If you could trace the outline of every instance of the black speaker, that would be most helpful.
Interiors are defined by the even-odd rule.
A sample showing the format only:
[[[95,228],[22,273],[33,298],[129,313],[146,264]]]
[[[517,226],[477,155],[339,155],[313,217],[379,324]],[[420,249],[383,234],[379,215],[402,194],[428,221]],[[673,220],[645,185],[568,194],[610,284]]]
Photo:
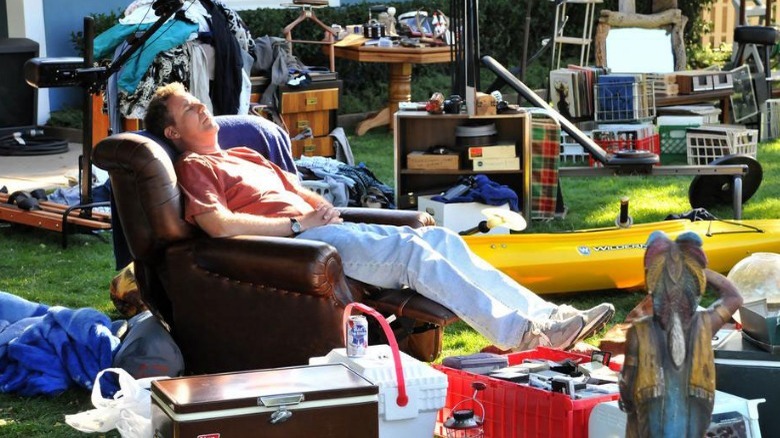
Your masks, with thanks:
[[[26,83],[23,72],[23,66],[27,60],[39,56],[39,44],[32,40],[24,38],[0,38],[0,97],[0,136],[13,131],[17,128],[34,127],[37,123],[37,90]]]

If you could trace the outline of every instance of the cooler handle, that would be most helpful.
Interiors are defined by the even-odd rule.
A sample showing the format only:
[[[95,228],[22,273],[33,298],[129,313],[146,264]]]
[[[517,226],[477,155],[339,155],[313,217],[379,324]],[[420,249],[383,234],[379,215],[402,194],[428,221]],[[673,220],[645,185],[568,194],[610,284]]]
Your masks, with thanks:
[[[384,316],[374,309],[362,303],[354,302],[346,305],[343,317],[342,327],[346,327],[346,325],[352,309],[354,307],[376,318],[382,327],[390,345],[393,357],[396,376],[398,387],[398,395],[396,402],[398,406],[403,407],[407,405],[409,401],[405,386],[405,381],[403,373],[400,354],[397,342],[393,333],[387,321]],[[346,333],[345,335],[345,346],[346,344]]]

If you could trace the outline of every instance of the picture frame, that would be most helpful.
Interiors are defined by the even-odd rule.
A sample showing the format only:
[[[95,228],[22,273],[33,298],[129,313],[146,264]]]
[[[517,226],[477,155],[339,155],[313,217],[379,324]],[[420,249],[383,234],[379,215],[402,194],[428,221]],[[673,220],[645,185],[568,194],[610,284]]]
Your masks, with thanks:
[[[748,65],[744,65],[731,70],[733,81],[733,91],[730,97],[730,101],[734,122],[738,123],[757,115],[759,111],[754,92],[750,70]]]

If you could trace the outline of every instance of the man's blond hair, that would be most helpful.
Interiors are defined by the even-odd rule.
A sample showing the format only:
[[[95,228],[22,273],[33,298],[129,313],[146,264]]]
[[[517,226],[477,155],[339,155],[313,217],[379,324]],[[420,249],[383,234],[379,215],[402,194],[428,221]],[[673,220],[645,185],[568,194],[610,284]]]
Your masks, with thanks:
[[[174,82],[157,88],[147,108],[146,114],[144,118],[144,126],[147,131],[161,139],[165,139],[164,130],[169,126],[174,124],[174,120],[167,107],[167,101],[172,96],[187,93],[185,86],[179,82]]]

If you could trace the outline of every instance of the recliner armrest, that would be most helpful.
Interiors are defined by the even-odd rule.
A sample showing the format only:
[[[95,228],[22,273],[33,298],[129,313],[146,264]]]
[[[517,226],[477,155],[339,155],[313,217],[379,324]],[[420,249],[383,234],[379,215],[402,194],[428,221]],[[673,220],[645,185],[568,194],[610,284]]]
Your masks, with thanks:
[[[300,239],[262,236],[235,236],[226,238],[200,238],[190,243],[194,261],[199,268],[238,281],[314,295],[323,296],[334,293],[342,299],[352,299],[341,294],[349,293],[343,273],[341,259],[335,248],[325,243]]]
[[[410,210],[400,210],[371,208],[347,207],[345,208],[339,208],[342,217],[345,221],[383,224],[401,226],[409,226],[416,228],[435,225],[435,221],[431,215],[425,212]]]

